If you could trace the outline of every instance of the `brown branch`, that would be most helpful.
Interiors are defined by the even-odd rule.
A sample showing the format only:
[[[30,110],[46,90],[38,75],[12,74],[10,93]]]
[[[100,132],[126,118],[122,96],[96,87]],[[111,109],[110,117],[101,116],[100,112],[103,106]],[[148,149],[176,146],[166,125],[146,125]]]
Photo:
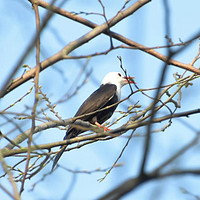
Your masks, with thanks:
[[[13,178],[13,176],[12,172],[8,170],[8,166],[5,161],[2,152],[0,152],[0,162],[5,173],[8,174],[8,179],[12,187],[13,191],[13,195],[10,196],[12,196],[14,200],[19,200],[21,199],[19,194],[17,186]],[[0,183],[0,188],[2,188],[7,194],[7,190],[4,190],[4,189],[1,185]],[[10,194],[9,192],[8,194]]]
[[[200,175],[200,169],[192,170],[176,170],[165,173],[164,174],[160,172],[161,170],[162,169],[189,149],[197,143],[199,138],[199,134],[197,132],[197,136],[180,150],[158,167],[156,168],[151,172],[146,175],[135,177],[137,178],[132,178],[128,180],[123,183],[118,187],[114,189],[99,199],[103,200],[106,199],[115,200],[113,199],[118,199],[129,192],[134,190],[135,189],[140,185],[146,183],[151,180],[154,179],[158,179],[167,177],[171,176],[189,174],[193,174]]]
[[[45,130],[49,128],[54,128],[60,126],[73,125],[77,123],[73,123],[74,121],[83,117],[86,116],[100,112],[109,108],[112,106],[115,106],[124,101],[129,98],[127,97],[118,102],[117,103],[102,109],[100,109],[97,111],[80,116],[73,118],[67,120],[59,121],[52,120],[52,122],[42,124],[36,127],[35,132],[35,133]],[[123,131],[127,129],[136,128],[140,125],[141,126],[142,126],[146,125],[146,121],[141,124],[140,122],[145,120],[149,118],[150,114],[144,115],[151,109],[152,105],[150,105],[144,110],[139,113],[135,116],[130,118],[129,122],[125,125],[120,128],[115,130],[116,131]],[[189,81],[195,79],[195,77],[191,76],[190,76],[183,78],[179,79],[174,83],[170,85],[164,86],[161,87],[168,87],[162,91],[159,97],[159,100],[163,94],[170,88],[173,86],[178,84],[179,86],[174,94],[169,97],[165,103],[160,106],[159,105],[156,109],[156,111],[163,107],[166,103],[170,101],[177,92],[178,91],[185,85],[185,81]],[[15,147],[14,143],[15,144],[19,144],[25,140],[28,136],[30,133],[30,129],[24,132],[23,132],[15,138],[13,139],[13,143],[9,143],[5,148],[7,149],[11,149]],[[14,114],[16,113],[9,112],[3,113],[5,114]],[[143,89],[142,91],[146,91],[151,89]],[[135,93],[140,91],[140,90],[136,91],[135,92]],[[157,89],[155,88],[150,88],[153,89]],[[17,115],[19,115],[18,112]],[[142,119],[139,118],[143,117],[142,118]]]
[[[119,12],[116,16],[107,22],[99,26],[97,24],[66,11],[55,6],[53,6],[41,0],[35,2],[37,5],[50,10],[56,13],[71,19],[87,26],[94,29],[92,31],[78,39],[70,43],[59,52],[47,59],[42,62],[40,71],[42,71],[60,60],[68,58],[68,54],[75,49],[80,46],[84,44],[101,33],[108,35],[107,27],[109,23],[109,27],[113,26],[124,18],[135,12],[138,9],[150,1],[151,0],[141,0],[137,2],[123,12]],[[151,55],[156,57],[161,60],[170,64],[195,73],[200,75],[200,71],[191,65],[182,63],[172,59],[168,61],[166,57],[152,49],[149,49],[145,46],[128,39],[117,33],[110,31],[109,33],[111,37],[112,37],[132,47],[135,47]],[[1,92],[0,98],[2,97],[17,87],[34,77],[35,72],[36,68],[33,68],[20,77],[15,79],[6,89],[5,91]],[[199,37],[199,34],[197,34],[184,44],[189,44],[195,39]]]
[[[149,0],[140,0],[135,3],[125,10],[120,12],[115,16],[113,18],[101,25],[97,26],[94,27],[93,30],[74,41],[71,42],[67,45],[64,48],[54,55],[47,59],[42,62],[41,65],[40,71],[41,71],[52,65],[57,62],[63,59],[76,48],[81,46],[100,34],[106,32],[107,32],[108,26],[111,27],[113,26],[136,11],[141,7],[147,3],[151,1]],[[22,76],[14,80],[13,81],[2,93],[1,91],[0,97],[2,97],[20,85],[33,78],[36,70],[36,67],[27,72]],[[52,10],[53,10],[54,7],[56,10],[60,10],[60,9],[51,5],[47,3],[48,4],[45,4],[47,9]],[[41,1],[34,1],[35,4],[40,5]],[[69,15],[73,16],[73,13]]]
[[[176,114],[168,115],[158,118],[153,119],[152,122],[153,123],[159,123],[166,120],[174,118],[185,117],[189,117],[189,115],[197,114],[200,113],[200,109],[196,109],[194,110],[183,112],[181,112]],[[110,133],[120,133],[124,131],[131,130],[129,129],[134,129],[140,127],[148,125],[149,121],[148,120],[146,121],[140,122],[134,121],[129,124],[121,126],[121,127],[114,130],[110,131]]]
[[[161,54],[154,50],[152,49],[156,47],[154,47],[150,48],[145,46],[126,38],[123,36],[117,33],[110,31],[110,36],[130,46],[141,50],[151,55],[156,57],[161,60],[165,62],[167,62],[167,57]],[[77,15],[75,15],[72,13],[66,11],[55,6],[50,7],[50,9],[54,12],[70,19],[80,23],[87,26],[91,28],[94,28],[98,26],[98,25]],[[189,64],[185,64],[175,60],[171,59],[168,62],[168,64],[176,66],[198,74],[200,74],[200,71]],[[40,6],[47,9],[48,7],[49,9],[49,4],[41,0],[38,0],[37,3]],[[189,40],[183,44],[185,45],[185,46],[189,44],[195,39],[197,39],[200,35],[199,31],[198,33]],[[104,34],[108,35],[107,31],[104,32]],[[149,2],[150,1],[146,1],[144,5]]]
[[[16,65],[12,70],[12,71],[7,79],[1,88],[0,93],[0,98],[4,97],[6,94],[10,92],[9,89],[13,84],[17,87],[16,82],[17,80],[17,82],[22,79],[23,79],[23,76],[20,76],[20,77],[13,80],[12,80],[14,76],[17,72],[23,63],[23,62],[27,56],[28,56],[32,49],[34,47],[37,40],[40,36],[40,35],[46,26],[53,14],[53,13],[48,12],[47,15],[46,15],[42,25],[41,26],[39,31],[38,34],[35,35],[22,56],[19,60]],[[33,78],[35,73],[36,67],[33,70],[35,71],[29,75],[31,75],[30,79]],[[49,7],[53,4],[54,4],[56,0],[53,0],[51,5],[50,3],[49,6]],[[28,0],[31,2],[33,1],[34,3],[34,0]]]
[[[155,93],[154,97],[155,101],[153,101],[152,106],[150,111],[150,115],[146,128],[146,135],[143,149],[143,154],[141,163],[139,176],[141,177],[145,176],[146,171],[147,161],[149,157],[150,147],[152,143],[151,142],[152,123],[154,121],[156,113],[156,109],[157,99],[159,99],[161,87],[166,77],[167,71],[169,67],[167,64],[174,54],[172,53],[170,48],[168,48],[167,51],[167,59],[166,63],[163,64],[162,70],[160,74],[160,78],[159,78],[157,86],[158,88]],[[168,2],[164,1],[163,3],[164,7],[165,27],[165,33],[166,35],[170,34],[170,30],[169,21],[171,14],[170,16],[170,11],[168,7]],[[170,42],[166,42],[167,45]]]
[[[0,182],[0,187],[8,196],[14,200],[20,200],[20,197],[18,197],[18,199],[9,191],[7,186],[4,185],[6,184],[2,185]]]
[[[34,105],[32,111],[32,123],[31,132],[28,138],[28,146],[27,157],[24,174],[23,175],[22,181],[21,183],[20,194],[23,192],[24,188],[24,186],[26,178],[29,168],[30,157],[31,151],[32,136],[33,136],[35,128],[35,123],[36,111],[39,99],[38,87],[39,81],[40,63],[40,38],[39,36],[36,42],[36,68],[34,82],[35,92],[35,96]],[[33,8],[35,13],[36,21],[36,29],[39,35],[40,26],[40,22],[38,6],[35,4],[33,4]]]
[[[120,21],[126,17],[133,13],[138,9],[150,1],[151,0],[141,0],[137,2],[125,10],[119,13],[114,17],[106,23],[99,26],[98,25],[78,16],[57,7],[51,5],[43,1],[39,0],[35,2],[38,6],[43,7],[52,11],[56,13],[66,17],[83,24],[93,29],[92,31],[78,39],[70,43],[59,52],[47,59],[42,62],[40,71],[41,71],[52,65],[57,62],[68,57],[67,55],[72,51],[78,47],[84,44],[101,33],[108,34],[107,29],[109,23],[109,27],[113,26]],[[167,62],[167,58],[163,55],[159,53],[154,50],[144,46],[131,40],[126,38],[119,34],[110,31],[110,36],[130,46],[135,47],[147,53],[152,55],[165,62]],[[7,88],[5,92],[0,95],[0,97],[5,95],[20,85],[34,77],[35,72],[36,68],[33,68],[22,76],[14,80]],[[168,63],[195,73],[200,74],[199,70],[190,65],[186,64],[170,59]],[[189,44],[200,35],[196,35],[190,40],[185,43]]]
[[[84,122],[80,120],[77,119],[79,119],[86,116],[92,115],[99,112],[103,111],[119,104],[127,99],[129,97],[125,98],[116,103],[106,107],[93,112],[92,112],[82,115],[72,118],[65,120],[61,120],[59,121],[53,120],[50,122],[45,123],[36,127],[34,131],[34,133],[45,130],[49,128],[54,128],[60,126],[64,126],[68,125],[75,126],[77,125],[82,127],[79,128],[84,128],[87,130],[92,130],[89,128],[93,128],[89,122]],[[25,140],[29,136],[31,129],[28,129],[28,130],[22,133],[15,138],[14,137],[13,142],[8,144],[5,148],[6,149],[11,149],[15,147],[14,144],[19,144]]]
[[[116,129],[109,132],[105,132],[100,128],[87,122],[81,121],[83,120],[78,120],[74,121],[70,119],[67,120],[50,122],[48,122],[43,124],[35,128],[35,133],[51,128],[59,126],[64,126],[69,125],[74,126],[81,129],[90,130],[91,130],[98,133],[86,136],[80,136],[67,140],[51,143],[31,146],[30,149],[31,151],[45,149],[49,149],[58,146],[69,144],[77,143],[82,141],[93,140],[100,138],[111,137],[111,138],[119,136],[125,132],[131,129],[134,129],[139,127],[146,126],[149,122],[150,121],[139,122],[135,122],[131,124],[122,126],[121,127]],[[200,109],[195,109],[197,110],[186,111],[188,112],[183,112],[154,119],[151,123],[159,123],[161,122],[172,118],[187,117],[194,114],[200,113]],[[1,152],[3,157],[6,157],[18,154],[25,153],[28,151],[28,148],[26,147],[18,149],[12,149],[14,146],[9,145],[1,150]],[[26,134],[25,132],[24,134],[28,135],[30,131],[29,129]]]
[[[197,170],[176,170],[162,174],[157,174],[149,173],[148,175],[141,177],[139,176],[135,178],[132,178],[126,181],[119,186],[114,189],[98,199],[101,200],[108,200],[106,199],[113,200],[118,199],[131,191],[135,189],[140,185],[146,183],[151,180],[154,180],[172,176],[187,175],[187,174],[196,175],[200,175],[200,169],[195,169]]]
[[[103,176],[100,180],[99,178],[99,182],[102,182],[107,176],[111,171],[117,164],[117,163],[122,156],[130,141],[132,137],[135,130],[133,130],[127,141],[125,145],[121,151],[121,152],[118,157],[113,164],[111,168],[107,171],[106,172],[104,176],[104,178]]]

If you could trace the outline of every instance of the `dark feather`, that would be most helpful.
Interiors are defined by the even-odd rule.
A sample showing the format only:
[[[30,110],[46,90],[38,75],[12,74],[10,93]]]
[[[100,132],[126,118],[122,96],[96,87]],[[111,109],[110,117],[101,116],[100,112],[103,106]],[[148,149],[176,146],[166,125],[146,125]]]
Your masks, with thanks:
[[[116,93],[116,85],[110,84],[104,84],[106,85],[101,85],[99,89],[98,89],[89,96],[81,106],[75,115],[75,116],[79,116],[88,113],[93,112],[104,107],[113,97]],[[80,118],[83,120],[88,119],[88,115],[87,117]]]
[[[80,107],[74,117],[80,116],[86,114],[93,112],[115,103],[119,100],[116,94],[116,89],[117,89],[116,85],[112,84],[104,84],[106,85],[101,85],[99,89],[98,89],[89,96]],[[88,121],[93,124],[97,122],[100,124],[104,123],[105,121],[111,117],[113,113],[117,106],[114,106],[110,108],[92,115],[86,116],[81,117],[80,119],[84,121]],[[69,127],[69,128],[65,135],[64,140],[76,137],[78,135],[83,132],[85,131],[71,127]],[[56,156],[53,163],[52,170],[53,170],[59,159],[65,150],[67,146],[68,145],[63,145],[65,146],[61,146],[61,149]]]

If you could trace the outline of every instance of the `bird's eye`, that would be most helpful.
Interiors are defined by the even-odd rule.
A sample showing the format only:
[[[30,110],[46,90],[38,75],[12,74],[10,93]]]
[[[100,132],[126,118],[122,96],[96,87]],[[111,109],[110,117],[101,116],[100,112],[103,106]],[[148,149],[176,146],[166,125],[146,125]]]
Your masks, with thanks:
[[[122,75],[119,73],[118,74],[121,78]]]

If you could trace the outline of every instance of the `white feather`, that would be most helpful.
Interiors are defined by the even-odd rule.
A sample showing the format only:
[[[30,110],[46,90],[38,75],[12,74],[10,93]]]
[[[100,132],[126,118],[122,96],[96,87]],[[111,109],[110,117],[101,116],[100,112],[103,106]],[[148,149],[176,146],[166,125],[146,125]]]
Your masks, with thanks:
[[[106,84],[113,84],[117,86],[117,89],[116,94],[118,98],[119,101],[121,97],[121,89],[124,85],[128,84],[128,81],[126,79],[121,73],[117,72],[109,72],[104,78],[101,84],[105,85]]]

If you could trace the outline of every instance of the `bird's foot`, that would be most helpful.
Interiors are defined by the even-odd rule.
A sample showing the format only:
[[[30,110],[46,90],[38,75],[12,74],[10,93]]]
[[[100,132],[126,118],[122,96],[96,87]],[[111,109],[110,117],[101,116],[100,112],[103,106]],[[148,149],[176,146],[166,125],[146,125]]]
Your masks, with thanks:
[[[95,126],[96,125],[101,128],[103,128],[104,132],[109,131],[110,131],[112,130],[108,128],[104,126],[103,126],[97,122],[95,122]]]

